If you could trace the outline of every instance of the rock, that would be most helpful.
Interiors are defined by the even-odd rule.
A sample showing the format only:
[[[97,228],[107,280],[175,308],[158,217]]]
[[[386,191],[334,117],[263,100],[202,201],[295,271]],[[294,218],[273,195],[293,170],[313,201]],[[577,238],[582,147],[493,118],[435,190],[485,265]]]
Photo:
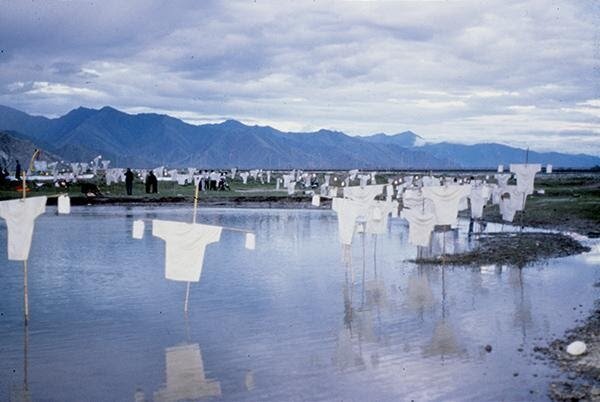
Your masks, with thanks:
[[[484,349],[485,349],[485,351],[489,353],[490,352],[492,351],[492,346],[488,344],[489,345],[486,345]]]
[[[587,347],[585,343],[580,341],[575,341],[568,345],[566,350],[570,355],[577,356],[584,354],[587,350]]]

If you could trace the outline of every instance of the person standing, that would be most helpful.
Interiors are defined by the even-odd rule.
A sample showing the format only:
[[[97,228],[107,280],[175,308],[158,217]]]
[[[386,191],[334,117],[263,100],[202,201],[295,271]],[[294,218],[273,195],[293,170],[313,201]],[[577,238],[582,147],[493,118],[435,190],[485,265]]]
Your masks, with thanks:
[[[133,185],[134,175],[130,168],[127,168],[127,170],[125,174],[125,179],[126,189],[127,195],[132,195],[132,191]]]
[[[153,171],[150,171],[147,181],[147,191],[148,189],[148,185],[150,188],[150,192],[153,193],[157,193],[157,186],[158,182],[157,178],[154,174]]]
[[[22,171],[21,166],[18,159],[17,161],[16,159],[16,164],[15,177],[17,181],[21,179],[21,175]]]
[[[147,175],[145,179],[145,191],[148,195],[150,193],[152,182],[151,176],[153,176],[153,172],[151,170]]]

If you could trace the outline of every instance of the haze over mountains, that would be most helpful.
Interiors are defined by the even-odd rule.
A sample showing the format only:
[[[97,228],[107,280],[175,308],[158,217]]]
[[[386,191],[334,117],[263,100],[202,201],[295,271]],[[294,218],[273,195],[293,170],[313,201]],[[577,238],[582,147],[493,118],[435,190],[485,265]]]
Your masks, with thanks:
[[[6,162],[14,158],[27,141],[67,161],[88,161],[100,154],[115,166],[146,167],[161,165],[177,167],[226,168],[230,167],[287,169],[292,168],[315,169],[440,169],[463,168],[494,168],[498,164],[525,162],[525,150],[494,143],[470,145],[444,143],[430,144],[416,134],[409,131],[394,135],[377,134],[366,137],[353,137],[340,132],[327,130],[305,133],[286,133],[270,127],[248,126],[234,120],[228,120],[220,124],[192,125],[170,116],[150,113],[131,115],[106,106],[99,110],[80,107],[58,118],[52,119],[32,115],[4,106],[0,106],[0,146]],[[587,168],[600,165],[600,158],[588,155],[529,152],[528,159],[531,163],[550,163],[556,167]]]

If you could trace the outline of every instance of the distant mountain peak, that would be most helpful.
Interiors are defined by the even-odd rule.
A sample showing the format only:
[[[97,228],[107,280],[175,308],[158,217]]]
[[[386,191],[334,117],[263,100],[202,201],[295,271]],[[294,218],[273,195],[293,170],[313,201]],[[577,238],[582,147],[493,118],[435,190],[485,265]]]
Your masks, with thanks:
[[[247,127],[245,124],[237,120],[233,119],[228,119],[218,124],[224,127]]]
[[[415,147],[422,146],[426,144],[426,142],[424,138],[411,131],[406,131],[396,134],[389,135],[384,133],[379,133],[369,136],[362,138],[369,142],[375,143],[386,144],[391,144],[400,146],[405,147]]]

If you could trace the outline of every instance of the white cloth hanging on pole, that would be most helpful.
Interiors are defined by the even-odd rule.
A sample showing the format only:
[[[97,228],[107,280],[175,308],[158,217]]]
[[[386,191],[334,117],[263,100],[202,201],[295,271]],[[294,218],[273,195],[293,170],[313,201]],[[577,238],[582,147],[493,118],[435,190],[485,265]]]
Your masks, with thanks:
[[[243,184],[247,184],[247,180],[250,174],[247,172],[242,172],[241,171],[240,176],[242,179]]]
[[[212,243],[218,242],[222,231],[222,227],[202,224],[193,224],[181,222],[158,220],[153,220],[153,225],[152,232],[154,236],[161,238],[165,241],[166,245],[165,252],[165,277],[170,280],[190,282],[199,282],[201,274],[206,246]]]
[[[481,219],[483,214],[483,210],[489,199],[491,194],[490,188],[485,184],[480,184],[482,185],[472,186],[471,191],[469,195],[471,210],[471,218],[476,219]]]
[[[68,195],[64,194],[63,194],[59,196],[57,200],[57,204],[58,214],[70,214],[70,199]]]
[[[459,204],[462,198],[468,196],[471,190],[471,184],[467,185],[452,185],[423,187],[422,192],[424,197],[432,201],[434,205],[434,212],[436,216],[436,223],[439,225],[455,225],[457,220]]]
[[[524,208],[524,203],[526,195],[518,189],[518,186],[514,185],[509,185],[502,190],[502,192],[499,206],[500,208],[500,212],[504,221],[512,222],[517,211],[522,211]]]
[[[359,186],[362,187],[363,187],[367,186],[368,182],[371,178],[371,176],[369,175],[358,175],[359,182],[360,182]]]
[[[144,235],[145,228],[145,224],[143,220],[138,220],[133,221],[132,232],[132,238],[137,239],[142,239]]]
[[[358,186],[346,187],[343,188],[344,197],[355,201],[368,202],[374,200],[376,196],[382,193],[385,185],[381,184],[382,185],[371,185],[363,187]]]
[[[507,186],[508,184],[508,182],[512,175],[510,174],[495,174],[494,177],[497,181],[498,187],[503,188]]]
[[[429,212],[423,212],[418,209],[403,209],[400,214],[401,218],[406,219],[409,223],[409,235],[408,240],[410,244],[417,246],[421,246],[425,247],[429,246],[432,232],[436,223],[436,219],[435,215]]]
[[[293,195],[295,191],[296,182],[294,181],[289,181],[287,185],[287,191],[288,195]]]
[[[42,196],[23,199],[19,199],[4,201],[0,201],[0,218],[5,219],[8,233],[7,239],[8,259],[15,261],[26,261],[29,255],[34,228],[35,221],[38,216],[45,212],[47,197]]]
[[[553,169],[553,166],[551,164],[547,164],[546,169],[546,173],[548,174],[552,173]]]
[[[345,245],[351,245],[356,226],[357,219],[361,217],[365,217],[368,211],[368,207],[364,203],[342,198],[333,198],[332,203],[332,210],[337,213],[338,223],[338,234],[340,242]]]
[[[254,233],[246,233],[245,240],[245,248],[249,250],[255,250],[256,244],[256,237]]]
[[[389,202],[385,201],[372,201],[369,205],[367,209],[365,229],[365,233],[370,234],[383,234],[387,232],[389,215],[393,217],[397,216],[399,204],[397,201],[393,201]]]
[[[102,169],[104,170],[107,170],[109,165],[110,165],[111,160],[110,162],[110,160],[103,160],[101,161],[102,165]]]
[[[518,190],[528,195],[533,194],[534,188],[534,182],[536,173],[541,172],[541,164],[510,164],[510,171],[516,175],[517,182],[517,186]]]

